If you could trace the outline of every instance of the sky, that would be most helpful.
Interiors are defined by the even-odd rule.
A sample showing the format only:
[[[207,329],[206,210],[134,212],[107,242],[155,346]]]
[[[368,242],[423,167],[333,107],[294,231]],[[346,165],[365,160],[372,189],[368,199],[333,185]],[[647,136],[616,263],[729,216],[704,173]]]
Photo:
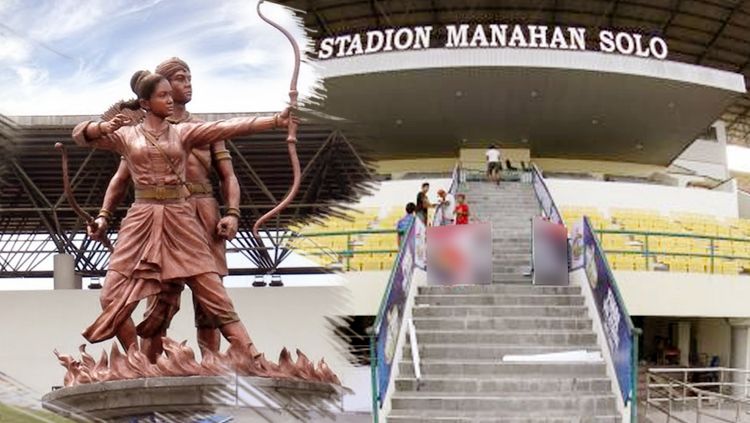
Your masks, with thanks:
[[[0,0],[0,113],[13,116],[22,115],[100,114],[116,101],[133,97],[129,84],[130,76],[139,69],[152,69],[163,60],[176,55],[187,62],[193,75],[193,99],[187,108],[192,112],[252,112],[280,110],[287,103],[293,60],[291,45],[283,35],[258,17],[255,0]],[[306,39],[300,26],[290,12],[275,4],[265,3],[261,6],[265,15],[293,33],[301,48],[305,48]],[[301,98],[308,94],[317,80],[312,66],[303,65],[298,84]]]

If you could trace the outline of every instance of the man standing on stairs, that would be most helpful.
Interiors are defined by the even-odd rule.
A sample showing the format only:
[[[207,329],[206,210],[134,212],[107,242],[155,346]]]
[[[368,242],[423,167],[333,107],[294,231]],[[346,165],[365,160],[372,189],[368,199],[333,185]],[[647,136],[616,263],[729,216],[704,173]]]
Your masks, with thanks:
[[[456,204],[454,196],[442,189],[437,192],[439,199],[439,201],[436,207],[436,217],[435,221],[437,225],[443,226],[446,225],[452,225],[454,222],[454,217]]]
[[[499,177],[501,169],[501,156],[499,151],[494,144],[490,145],[485,154],[487,161],[487,173],[488,181],[493,182],[499,182]]]
[[[429,201],[427,194],[429,190],[429,183],[425,182],[422,185],[421,189],[417,195],[416,202],[416,215],[427,227],[428,223],[428,209],[435,206]]]

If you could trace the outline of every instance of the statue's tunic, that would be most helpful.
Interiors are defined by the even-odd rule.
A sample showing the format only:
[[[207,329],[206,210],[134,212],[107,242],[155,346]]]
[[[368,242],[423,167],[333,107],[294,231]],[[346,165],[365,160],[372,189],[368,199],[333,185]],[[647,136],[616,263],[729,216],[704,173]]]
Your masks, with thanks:
[[[210,273],[217,275],[212,281],[218,281],[218,286],[198,286],[199,295],[213,298],[198,298],[205,312],[220,325],[239,320],[218,277],[223,271],[217,263],[205,228],[198,217],[195,203],[184,199],[188,194],[185,189],[184,198],[136,200],[122,222],[117,242],[110,263],[101,299],[103,312],[83,334],[90,342],[97,342],[111,338],[123,322],[129,318],[136,303],[144,298],[162,293],[162,283],[186,281],[196,293],[190,281],[199,275]],[[185,163],[192,148],[233,137],[241,133],[248,133],[254,119],[237,118],[223,121],[169,125],[167,131],[159,136],[158,144],[162,151],[150,143],[142,126],[125,126],[113,133],[91,141],[83,135],[90,122],[83,122],[74,128],[73,139],[80,145],[115,151],[125,158],[136,190],[155,190],[172,191],[181,189],[185,176]]]

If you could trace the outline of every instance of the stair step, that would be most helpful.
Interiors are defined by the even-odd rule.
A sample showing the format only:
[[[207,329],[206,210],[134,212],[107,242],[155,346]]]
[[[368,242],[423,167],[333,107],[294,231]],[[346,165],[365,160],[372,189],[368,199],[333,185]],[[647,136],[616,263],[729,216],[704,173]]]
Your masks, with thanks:
[[[557,305],[575,306],[584,305],[584,297],[580,295],[472,295],[454,295],[420,295],[416,297],[416,304],[421,305],[528,305],[542,305],[546,306]]]
[[[446,295],[451,294],[466,295],[471,294],[520,295],[580,295],[581,291],[579,286],[544,286],[532,285],[524,286],[512,285],[495,284],[491,285],[468,285],[446,286],[425,286],[419,287],[419,295]]]
[[[416,317],[463,317],[474,316],[497,317],[573,317],[583,318],[588,317],[588,311],[586,307],[581,306],[489,306],[441,306],[415,307],[412,314]]]
[[[396,378],[396,392],[448,392],[494,394],[492,393],[523,392],[529,395],[537,395],[551,392],[564,393],[588,393],[593,392],[606,393],[610,392],[611,386],[610,380],[604,377],[576,378],[511,378],[496,380],[484,380],[469,378],[453,378],[425,377],[418,381],[413,378]]]
[[[485,412],[493,412],[495,416],[512,416],[527,414],[531,411],[537,413],[541,411],[549,412],[565,412],[569,411],[590,413],[603,412],[611,412],[615,410],[616,404],[614,395],[591,395],[570,397],[557,395],[541,396],[498,396],[494,397],[470,395],[463,396],[451,395],[412,395],[396,393],[391,402],[392,410],[427,411],[431,412],[450,411],[469,412],[475,415]]]
[[[437,329],[446,330],[591,330],[592,326],[591,320],[586,318],[543,318],[537,317],[527,318],[505,317],[471,317],[461,318],[453,316],[441,318],[437,317],[427,318],[424,317],[414,318],[414,324],[418,330],[433,330]]]
[[[449,360],[423,360],[420,367],[423,375],[431,377],[443,376],[460,378],[473,377],[479,379],[499,379],[513,377],[549,378],[572,377],[606,377],[604,362],[588,363],[562,362],[503,362],[499,361],[479,360],[460,362]],[[412,361],[403,360],[400,364],[400,377],[409,377],[414,375]]]
[[[430,413],[426,415],[420,415],[417,411],[405,413],[404,410],[393,411],[388,418],[388,423],[577,423],[581,422],[590,423],[621,423],[621,417],[617,416],[614,412],[595,415],[591,414],[570,413],[566,414],[565,413],[552,415],[547,413],[532,415],[531,414],[505,417],[493,415],[473,415],[470,417],[466,417],[461,413],[448,413],[444,412]]]
[[[465,330],[420,330],[417,334],[419,342],[424,343],[480,344],[497,343],[509,345],[529,346],[530,345],[563,346],[569,349],[577,349],[581,346],[596,344],[596,335],[591,331],[527,331]]]
[[[557,353],[571,351],[571,347],[549,346],[539,346],[535,345],[525,346],[496,344],[480,345],[474,344],[470,345],[442,344],[425,344],[420,341],[419,346],[420,359],[429,360],[439,360],[443,361],[452,360],[467,360],[471,361],[484,360],[500,360],[507,355],[527,355]],[[577,346],[575,350],[581,349],[591,352],[600,350],[596,344]],[[404,357],[411,357],[411,346],[407,343],[404,349]],[[419,341],[419,335],[417,337]]]

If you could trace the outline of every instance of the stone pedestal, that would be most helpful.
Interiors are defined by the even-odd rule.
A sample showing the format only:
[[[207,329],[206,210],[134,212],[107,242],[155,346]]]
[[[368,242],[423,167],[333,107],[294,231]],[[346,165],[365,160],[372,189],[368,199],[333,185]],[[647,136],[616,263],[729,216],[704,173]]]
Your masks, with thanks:
[[[244,422],[261,421],[265,422],[308,421],[360,421],[349,417],[340,419],[342,398],[347,389],[327,383],[253,377],[211,376],[194,376],[190,377],[162,377],[94,383],[59,389],[49,393],[43,397],[43,408],[77,420],[89,420],[102,419],[117,422],[158,421],[197,421],[210,418],[214,420],[225,418]],[[368,421],[369,417],[362,416],[362,421]]]

